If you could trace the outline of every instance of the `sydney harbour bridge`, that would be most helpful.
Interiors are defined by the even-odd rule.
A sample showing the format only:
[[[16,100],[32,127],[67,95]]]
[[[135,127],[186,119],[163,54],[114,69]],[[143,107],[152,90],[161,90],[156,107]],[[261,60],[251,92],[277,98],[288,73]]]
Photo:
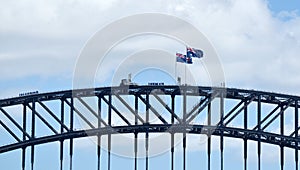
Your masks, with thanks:
[[[300,97],[270,92],[219,87],[152,85],[143,86],[133,85],[123,86],[94,88],[31,94],[18,97],[0,100],[0,124],[12,142],[0,142],[0,155],[20,149],[20,169],[24,170],[28,168],[28,158],[30,162],[30,169],[35,169],[35,160],[37,156],[35,152],[35,147],[48,143],[58,143],[59,163],[60,169],[64,169],[64,164],[69,164],[69,169],[73,169],[74,140],[78,138],[84,138],[92,136],[97,138],[95,144],[97,164],[97,169],[101,169],[101,144],[103,135],[107,137],[107,169],[110,170],[112,162],[111,157],[111,139],[113,135],[128,134],[134,136],[133,149],[134,156],[132,162],[134,169],[138,169],[138,139],[143,137],[145,141],[145,169],[149,170],[149,149],[149,134],[156,133],[164,133],[169,135],[170,139],[169,147],[171,170],[175,169],[174,149],[174,136],[178,134],[182,135],[182,148],[183,152],[182,167],[176,167],[176,169],[187,169],[186,144],[186,136],[191,134],[207,136],[206,146],[207,162],[201,169],[211,169],[212,136],[219,138],[220,169],[224,170],[224,138],[234,138],[242,141],[243,164],[244,170],[248,169],[248,159],[249,141],[257,143],[256,153],[257,157],[257,169],[261,169],[263,162],[261,158],[261,144],[268,144],[277,146],[280,152],[278,160],[273,163],[279,163],[281,169],[285,169],[285,149],[290,147],[294,152],[294,168],[298,170],[298,150],[300,146],[298,114]],[[41,126],[48,129],[44,134],[36,134],[37,122],[41,122]],[[80,119],[83,125],[81,129],[76,129],[74,125],[75,119]],[[127,111],[127,115],[116,104],[117,100]],[[205,121],[199,122],[195,121],[200,116],[206,117]],[[119,117],[121,123],[113,123],[113,117]],[[278,131],[273,131],[268,127],[276,124]],[[68,153],[64,152],[66,145],[63,144],[68,140]],[[11,112],[18,112],[18,119],[15,118]],[[286,121],[287,117],[292,117],[292,130],[290,121]],[[187,104],[192,98],[195,102],[194,104]],[[239,125],[231,124],[238,119]],[[157,121],[151,121],[150,117],[155,117]],[[69,157],[68,161],[64,160],[65,154]],[[164,115],[158,106],[163,108]],[[90,103],[91,98],[96,104]],[[129,113],[133,119],[128,118]],[[218,109],[213,109],[216,104]],[[17,108],[12,111],[11,107]],[[286,133],[289,126],[290,131]],[[55,109],[52,107],[55,102]]]

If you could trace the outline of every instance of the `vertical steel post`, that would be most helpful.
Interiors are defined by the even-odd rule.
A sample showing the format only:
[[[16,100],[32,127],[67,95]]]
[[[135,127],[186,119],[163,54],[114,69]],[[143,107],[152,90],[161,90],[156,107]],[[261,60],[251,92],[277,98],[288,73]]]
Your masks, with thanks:
[[[258,95],[257,108],[257,116],[258,128],[258,132],[261,132],[261,122],[260,124],[261,120],[261,95]],[[261,137],[262,136],[258,135],[258,146],[257,150],[258,158],[258,170],[261,170]]]
[[[100,170],[101,166],[100,168],[101,154],[101,136],[98,132],[97,138],[97,169]],[[98,130],[99,132],[99,128],[101,128],[101,120],[100,122],[101,116],[101,97],[98,96],[97,99],[98,97]]]
[[[208,162],[207,167],[208,165],[208,170],[212,169],[211,168],[211,133],[213,132],[209,132],[207,136],[208,137],[207,150]],[[207,109],[208,109],[207,112],[208,116],[207,114],[208,121],[207,123],[209,127],[210,125],[211,127],[211,103],[209,103]]]
[[[281,110],[280,119],[280,133],[283,137],[284,133],[284,114],[283,105],[281,105],[280,110],[281,108],[280,112]],[[281,166],[281,170],[285,169],[284,168],[284,147],[281,143],[280,148],[280,156]]]
[[[27,118],[26,114],[27,116],[26,112],[27,110],[26,108],[26,104],[23,104],[23,131],[24,129],[23,136],[23,141],[27,140],[26,139],[26,136],[24,132],[26,132],[26,116]],[[22,150],[22,170],[25,170],[26,160],[26,147],[23,147]]]
[[[247,139],[245,136],[243,140],[244,140],[244,170],[247,170]],[[244,104],[245,105],[244,112],[244,129],[247,130],[248,126],[248,107],[246,106],[247,104],[246,100]]]
[[[174,134],[175,133],[171,132],[171,170],[174,170]],[[171,122],[172,126],[174,125],[174,121],[175,105],[175,95],[171,95],[171,107],[173,114],[172,112]]]
[[[149,160],[148,156],[149,152],[149,134],[148,129],[147,127],[146,138],[146,147],[145,145],[146,149],[146,170],[148,170],[149,166]],[[146,123],[149,124],[149,111],[150,107],[149,100],[149,93],[147,93],[146,96]]]
[[[31,128],[32,135],[31,133],[32,138],[35,138],[35,102],[33,99],[32,104],[32,119],[31,124],[32,122],[32,130]],[[35,149],[33,144],[31,147],[31,170],[35,169],[34,168],[34,153]]]
[[[298,100],[295,100],[295,139],[297,139],[298,137],[298,125],[299,127],[298,122]],[[298,148],[299,150],[298,146],[298,142],[295,140],[295,147],[296,145],[295,152],[295,169],[298,170],[298,161],[299,163],[298,158],[299,160],[298,155]]]
[[[137,170],[137,156],[138,150],[137,143],[138,145],[137,141],[138,137],[138,133],[136,131],[134,134],[135,139],[134,137],[134,152],[135,156],[134,165],[135,168],[133,169]],[[138,125],[138,117],[137,119],[138,111],[138,97],[139,96],[135,95],[135,115],[136,113],[135,118],[135,125]]]
[[[186,96],[186,85],[185,88],[183,90],[183,123],[184,127],[183,132],[183,170],[187,169],[186,168],[186,106],[187,102],[186,99],[187,101]]]
[[[108,123],[111,128],[112,122],[112,106],[111,108],[112,104],[112,96],[113,95],[109,94],[109,100],[108,115]],[[110,170],[111,164],[111,135],[109,132],[108,137],[108,170]]]
[[[224,125],[224,121],[223,123],[224,119],[224,96],[223,91],[221,91],[220,102],[220,114],[221,124],[222,128]],[[221,154],[220,152],[221,156],[221,170],[223,170],[224,166],[224,142],[223,131],[221,132],[220,141],[220,148]]]
[[[64,151],[63,153],[64,147],[63,148],[64,143],[64,140],[60,140],[60,170],[63,170],[63,159]],[[61,124],[62,122],[61,127],[61,135],[64,131],[63,127],[64,121],[64,99],[61,99]]]
[[[71,95],[70,101],[71,99],[70,118],[70,131],[73,131],[74,121],[74,99]],[[72,170],[73,154],[73,138],[71,138],[70,141],[70,151],[69,149],[70,154],[69,152],[70,158],[70,163],[69,161],[70,165],[70,170]]]

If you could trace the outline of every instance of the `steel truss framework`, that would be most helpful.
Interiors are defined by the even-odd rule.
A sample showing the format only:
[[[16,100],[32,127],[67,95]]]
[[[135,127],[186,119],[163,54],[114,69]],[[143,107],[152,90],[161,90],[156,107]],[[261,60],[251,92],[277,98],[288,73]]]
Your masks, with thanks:
[[[9,134],[13,138],[15,142],[0,146],[0,153],[8,152],[14,150],[22,149],[22,165],[21,169],[25,170],[26,148],[30,148],[31,160],[31,169],[34,169],[35,149],[36,145],[52,142],[60,142],[60,169],[63,169],[64,141],[69,140],[69,145],[70,169],[72,169],[73,145],[73,139],[88,136],[96,136],[98,144],[97,147],[98,169],[100,169],[101,141],[101,136],[108,135],[108,169],[110,169],[111,134],[124,133],[134,134],[135,138],[134,143],[135,147],[133,152],[135,153],[134,168],[137,169],[137,144],[138,134],[145,133],[146,148],[146,170],[150,167],[148,157],[149,146],[148,142],[149,133],[157,132],[162,133],[169,133],[171,137],[170,149],[171,155],[171,169],[174,170],[174,135],[177,133],[183,134],[183,169],[186,170],[186,134],[205,134],[208,136],[207,143],[207,157],[208,165],[207,169],[211,169],[211,135],[215,135],[220,137],[220,169],[223,170],[223,164],[224,137],[241,138],[244,142],[244,169],[247,170],[248,140],[252,140],[257,142],[257,149],[258,169],[261,170],[261,143],[269,143],[280,147],[280,161],[281,169],[284,169],[284,148],[292,148],[295,152],[295,169],[298,170],[298,152],[300,145],[298,117],[298,112],[300,97],[275,93],[250,90],[245,90],[229,88],[222,88],[194,86],[122,86],[118,87],[110,87],[91,89],[86,89],[63,91],[26,96],[0,100],[0,112],[18,131],[18,133],[11,129],[4,120],[0,120],[0,124]],[[294,117],[294,130],[289,134],[285,134],[285,112],[288,108],[293,109]],[[128,120],[126,116],[113,105],[113,99],[122,103],[131,113],[134,117],[134,121]],[[149,99],[150,96],[155,98],[167,111],[170,115],[170,119],[166,119],[151,103]],[[38,119],[53,133],[42,136],[36,136],[36,120]],[[12,117],[7,108],[11,106],[20,106],[22,115],[22,123],[20,123]],[[219,121],[215,124],[212,123],[212,102],[217,99],[219,100]],[[78,130],[74,129],[74,117],[75,115],[88,125],[86,129]],[[59,129],[53,125],[41,114],[37,111],[37,107],[43,108],[45,112],[59,124]],[[279,121],[280,133],[270,132],[266,130],[274,121]],[[206,114],[208,121],[204,124],[199,124],[191,123],[201,114]],[[60,104],[60,112],[54,111],[45,103],[48,101],[54,101]],[[112,125],[112,114],[116,114],[126,125]],[[243,127],[233,127],[229,124],[238,118],[240,115],[243,119]],[[191,96],[198,98],[198,103],[192,107],[187,107],[187,98]],[[262,104],[268,104],[274,107],[272,111],[266,114],[262,114]],[[230,107],[229,111],[225,111],[224,103],[227,100],[234,100],[238,103]],[[97,99],[97,104],[96,108],[92,106],[84,100],[89,97],[93,97]],[[80,103],[87,109],[89,113],[83,113],[74,104],[75,100]],[[149,114],[153,114],[161,122],[153,124],[149,121]],[[255,116],[256,125],[253,127],[248,126],[249,118],[253,119],[253,113]],[[182,114],[176,113],[175,110],[176,105],[182,105]],[[134,100],[133,104],[124,100],[124,96],[131,96]],[[145,108],[146,116],[142,116],[139,112],[139,107]],[[255,115],[249,108],[250,104],[255,105]],[[102,118],[104,112],[109,116],[106,120]],[[178,96],[182,99],[180,103],[175,103]],[[168,104],[162,97],[162,96],[170,99]],[[93,120],[85,115],[90,114],[93,116]],[[69,113],[65,113],[66,108],[69,108]],[[104,110],[103,103],[107,106]],[[30,115],[30,121],[27,119]]]

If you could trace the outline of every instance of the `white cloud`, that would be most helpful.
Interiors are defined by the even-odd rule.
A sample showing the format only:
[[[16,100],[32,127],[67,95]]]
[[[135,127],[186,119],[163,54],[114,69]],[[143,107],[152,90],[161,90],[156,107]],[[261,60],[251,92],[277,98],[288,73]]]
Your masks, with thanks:
[[[266,1],[256,0],[246,3],[234,0],[220,1],[197,1],[191,0],[183,2],[166,1],[158,3],[133,2],[129,1],[115,2],[116,1],[102,2],[94,1],[84,2],[68,0],[63,2],[53,1],[39,2],[31,1],[24,3],[7,2],[1,5],[0,16],[2,22],[0,32],[6,39],[0,39],[2,44],[10,44],[2,47],[0,52],[1,64],[1,76],[5,78],[12,77],[29,76],[34,74],[49,75],[59,75],[63,72],[71,73],[77,56],[85,41],[100,28],[121,17],[144,12],[159,12],[177,16],[193,24],[208,37],[218,52],[224,68],[227,82],[230,86],[247,88],[262,89],[269,91],[277,91],[289,93],[299,93],[297,88],[300,84],[300,79],[297,62],[297,55],[300,51],[300,33],[299,29],[300,21],[296,11],[283,11],[276,15],[272,14]],[[6,76],[8,72],[17,72],[13,75]],[[33,62],[38,69],[32,69]],[[12,34],[15,39],[9,41]],[[18,62],[13,61],[22,61],[22,65]],[[24,45],[28,48],[23,49]]]
[[[297,18],[298,16],[298,10],[294,10],[292,11],[282,11],[277,14],[277,17],[283,20],[287,20]]]
[[[215,46],[220,55],[224,68],[227,81],[230,86],[238,86],[248,88],[262,89],[272,91],[279,91],[293,93],[299,93],[296,88],[300,82],[299,72],[297,70],[297,55],[300,51],[299,41],[300,37],[298,31],[299,25],[299,17],[296,12],[290,12],[291,20],[283,20],[280,18],[272,15],[272,13],[268,8],[268,4],[264,1],[257,0],[246,3],[239,1],[232,1],[212,2],[202,1],[198,2],[194,1],[190,1],[180,4],[180,8],[186,10],[178,10],[174,9],[176,15],[188,20],[205,33]]]
[[[218,1],[200,1],[190,0],[182,2],[166,1],[158,3],[151,3],[124,1],[120,2],[112,1],[103,2],[95,1],[84,2],[72,0],[62,2],[58,1],[46,1],[40,2],[30,1],[17,3],[13,1],[2,3],[0,10],[0,19],[2,23],[0,29],[0,41],[2,45],[0,49],[0,75],[4,84],[7,79],[13,79],[35,75],[43,77],[52,76],[71,75],[73,71],[78,54],[84,43],[94,32],[117,19],[129,15],[146,12],[159,12],[177,16],[193,24],[208,37],[218,52],[223,65],[228,86],[292,93],[299,93],[297,88],[300,84],[300,80],[297,55],[300,51],[300,19],[296,11],[283,11],[275,15],[269,10],[267,1],[255,0],[246,3],[234,0]],[[113,51],[115,55],[130,54],[136,49],[140,51],[149,46],[162,49],[169,52],[173,50],[183,52],[184,48],[178,49],[178,42],[171,45],[172,47],[165,46],[171,41],[157,41],[158,39],[148,36],[144,43],[141,39],[133,39],[137,42],[122,43]],[[100,82],[106,80],[103,75],[112,76],[117,61],[122,62],[118,59],[102,67]],[[282,18],[289,17],[288,21]]]
[[[66,36],[65,34],[69,35],[78,36],[82,35],[82,31],[79,35],[78,32],[79,30],[84,31],[91,27],[89,26],[94,26],[95,22],[91,22],[88,20],[94,16],[99,17],[100,14],[109,9],[113,5],[115,1],[104,1],[106,2],[93,1],[85,2],[73,0],[68,0],[63,2],[59,1],[45,1],[37,2],[33,1],[21,2],[16,2],[12,1],[3,3],[1,6],[1,20],[7,24],[2,24],[1,31],[10,32],[20,32],[33,35],[34,36],[38,35],[45,36],[55,36],[57,39],[61,36]],[[101,20],[97,21],[101,23]]]

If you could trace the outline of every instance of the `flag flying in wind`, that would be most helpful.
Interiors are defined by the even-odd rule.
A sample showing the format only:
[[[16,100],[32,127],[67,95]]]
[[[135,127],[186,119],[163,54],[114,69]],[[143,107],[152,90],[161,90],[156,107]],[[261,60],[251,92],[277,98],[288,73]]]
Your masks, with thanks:
[[[189,47],[186,47],[187,52],[187,56],[190,57],[202,58],[203,56],[203,51],[202,50]]]
[[[189,64],[193,64],[192,57],[198,58],[202,58],[204,54],[202,50],[189,47],[186,47],[186,55],[180,53],[176,53],[176,62],[186,63]]]
[[[186,56],[186,63],[189,64],[193,64],[192,59],[191,57]]]
[[[185,63],[186,61],[186,55],[184,55],[180,53],[176,53],[176,61],[178,62]]]
[[[192,64],[193,62],[192,63],[192,58],[191,57],[187,57],[187,56],[180,53],[176,53],[176,62],[187,63],[188,64]]]

